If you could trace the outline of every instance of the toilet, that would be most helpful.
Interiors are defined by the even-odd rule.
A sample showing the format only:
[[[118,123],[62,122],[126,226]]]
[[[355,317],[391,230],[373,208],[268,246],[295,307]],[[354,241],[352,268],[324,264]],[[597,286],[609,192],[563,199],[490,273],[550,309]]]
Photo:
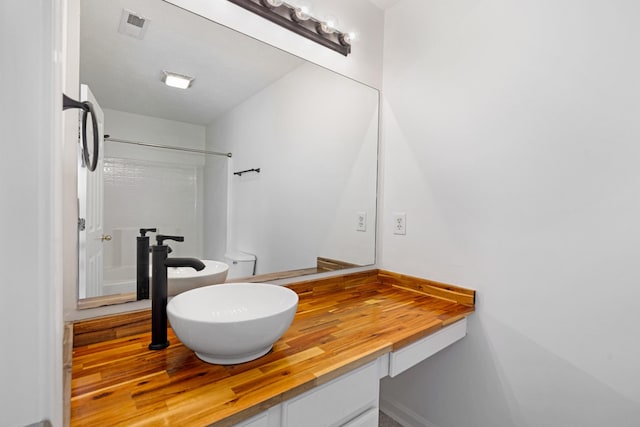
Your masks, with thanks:
[[[239,251],[228,251],[225,255],[225,261],[229,266],[227,278],[228,279],[247,277],[253,276],[255,273],[256,259],[255,255]]]

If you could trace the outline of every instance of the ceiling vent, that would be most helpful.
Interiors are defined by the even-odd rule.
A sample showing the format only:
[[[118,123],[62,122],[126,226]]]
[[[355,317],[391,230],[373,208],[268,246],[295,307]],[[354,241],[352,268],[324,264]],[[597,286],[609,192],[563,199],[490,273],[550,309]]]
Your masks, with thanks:
[[[123,9],[118,30],[118,32],[139,39],[143,39],[150,20],[141,15],[127,9]]]

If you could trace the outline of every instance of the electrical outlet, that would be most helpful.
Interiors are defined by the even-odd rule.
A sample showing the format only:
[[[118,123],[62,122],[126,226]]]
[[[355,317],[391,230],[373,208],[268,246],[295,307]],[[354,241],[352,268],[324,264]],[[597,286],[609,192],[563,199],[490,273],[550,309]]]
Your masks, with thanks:
[[[393,233],[396,235],[406,235],[406,212],[395,212],[392,214],[393,222]]]
[[[366,221],[367,223],[366,216],[366,212],[362,211],[356,213],[356,231],[366,232]]]

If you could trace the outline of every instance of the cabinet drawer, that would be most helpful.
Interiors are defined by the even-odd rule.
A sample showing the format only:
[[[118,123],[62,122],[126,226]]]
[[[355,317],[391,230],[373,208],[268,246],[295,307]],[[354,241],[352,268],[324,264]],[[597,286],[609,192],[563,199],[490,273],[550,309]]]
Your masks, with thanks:
[[[330,382],[283,403],[283,427],[326,427],[339,426],[370,408],[377,408],[379,388],[378,371],[377,363],[375,361],[344,375]]]
[[[389,376],[394,377],[431,356],[434,354],[466,336],[467,327],[466,318],[444,328],[441,330],[395,352],[390,353],[389,362]]]
[[[379,413],[377,408],[371,408],[364,413],[347,423],[341,427],[378,427],[379,419]]]
[[[249,419],[234,425],[234,427],[269,427],[269,421],[268,414],[266,411],[262,413]]]
[[[236,424],[235,427],[269,427],[269,419],[267,415],[268,414],[263,414],[256,417],[254,417],[246,421],[241,422],[240,424]]]
[[[236,424],[232,427],[281,427],[281,405],[277,405],[272,407],[261,413],[260,413],[249,419]]]

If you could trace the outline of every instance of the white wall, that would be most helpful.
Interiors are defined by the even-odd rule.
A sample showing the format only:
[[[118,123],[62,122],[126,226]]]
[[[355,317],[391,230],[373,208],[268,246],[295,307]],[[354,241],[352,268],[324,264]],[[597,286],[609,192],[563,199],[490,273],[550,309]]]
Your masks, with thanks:
[[[3,321],[0,330],[0,403],[2,424],[10,426],[28,425],[48,418],[56,425],[62,424],[62,329],[61,206],[59,202],[61,138],[60,67],[59,60],[61,52],[60,16],[51,12],[60,2],[40,2],[2,1],[0,7],[0,74],[5,83],[0,101],[0,133],[2,137],[2,154],[0,158],[0,179],[1,221],[3,228],[0,268],[2,272],[0,307]]]
[[[198,125],[110,109],[104,107],[105,117],[105,133],[114,138],[147,143],[184,148],[198,149],[202,150],[205,146],[205,127]],[[204,156],[200,154],[132,145],[105,141],[105,156],[134,158],[144,160],[151,160],[159,162],[170,162],[202,165],[206,162]]]
[[[315,267],[318,255],[361,265],[374,263],[377,153],[378,91],[311,64],[304,64],[233,109],[219,117],[206,129],[211,150],[232,152],[229,176],[229,203],[228,248],[257,255],[257,274]],[[356,231],[356,213],[360,211],[368,213],[368,228],[366,232]],[[235,176],[231,173],[260,167],[261,172]]]
[[[468,337],[399,379],[383,383],[383,398],[399,400],[423,421],[438,427],[491,426],[637,426],[640,421],[640,341],[634,327],[640,322],[637,302],[640,295],[638,259],[640,203],[640,120],[640,63],[635,41],[640,39],[639,3],[622,0],[601,1],[405,0],[387,11],[385,22],[384,79],[384,221],[382,267],[473,288],[478,290],[477,313],[471,319]],[[407,211],[407,236],[391,235],[390,211]]]

